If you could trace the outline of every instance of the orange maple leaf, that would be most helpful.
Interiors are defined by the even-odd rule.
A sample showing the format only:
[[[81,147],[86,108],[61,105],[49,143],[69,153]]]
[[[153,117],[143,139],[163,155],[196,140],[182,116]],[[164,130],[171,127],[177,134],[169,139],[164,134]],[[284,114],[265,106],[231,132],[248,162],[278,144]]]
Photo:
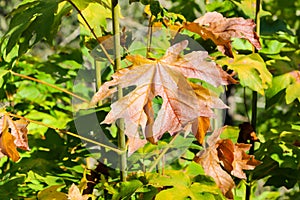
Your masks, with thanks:
[[[188,22],[184,24],[184,28],[188,30],[196,33],[200,35],[204,39],[211,39],[217,46],[219,51],[228,56],[233,57],[231,45],[231,39],[235,37],[236,38],[243,38],[248,40],[252,45],[258,49],[262,49],[260,44],[258,35],[254,32],[255,24],[252,19],[245,19],[240,17],[236,18],[226,18],[222,16],[222,14],[215,12],[208,12],[203,16],[197,19],[193,22]]]
[[[20,157],[18,151],[17,152],[17,147],[22,149],[25,150],[30,150],[28,145],[27,132],[27,127],[28,123],[24,120],[22,119],[15,121],[11,119],[8,115],[4,114],[0,114],[0,132],[1,130],[0,139],[0,158],[4,156],[5,155],[12,159],[14,162],[18,161]]]
[[[147,140],[155,144],[166,131],[172,135],[180,131],[184,130],[186,126],[192,124],[200,117],[213,117],[214,114],[211,108],[228,108],[215,94],[200,85],[188,82],[187,78],[195,78],[203,80],[215,86],[231,84],[236,81],[210,59],[207,52],[199,51],[193,52],[181,57],[180,52],[187,47],[189,41],[185,40],[170,47],[162,58],[157,60],[149,59],[143,57],[139,55],[131,55],[125,58],[133,63],[131,67],[120,70],[115,73],[112,80],[103,84],[90,102],[94,104],[117,91],[116,86],[123,88],[135,86],[135,89],[111,105],[111,110],[102,123],[111,123],[115,121],[119,118],[123,118],[126,126],[125,133],[129,138],[128,149],[130,154],[145,144]],[[152,98],[159,96],[163,99],[163,103],[158,113],[155,119],[152,107]],[[195,136],[198,133],[194,132]]]
[[[226,126],[213,132],[213,134],[207,139],[207,143],[204,150],[201,151],[196,155],[194,159],[196,162],[201,164],[206,174],[214,178],[215,181],[221,190],[224,195],[229,199],[233,199],[233,195],[231,190],[235,187],[234,182],[230,174],[237,177],[242,179],[246,179],[246,176],[243,170],[253,170],[256,166],[260,164],[261,162],[255,159],[253,155],[249,155],[245,153],[251,148],[251,144],[235,144],[229,139],[220,139],[220,135],[226,127]]]

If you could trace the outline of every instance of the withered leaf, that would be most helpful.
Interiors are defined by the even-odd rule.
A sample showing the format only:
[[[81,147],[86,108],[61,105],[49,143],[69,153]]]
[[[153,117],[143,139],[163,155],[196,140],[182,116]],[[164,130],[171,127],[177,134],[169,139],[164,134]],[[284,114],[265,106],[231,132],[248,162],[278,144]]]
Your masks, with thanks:
[[[252,144],[235,144],[234,149],[234,159],[232,163],[233,171],[232,169],[231,174],[241,179],[246,179],[246,174],[242,171],[245,170],[252,170],[261,163],[261,162],[255,159],[253,155],[249,155],[245,153],[250,149],[251,145]]]
[[[111,123],[115,121],[119,118],[123,118],[125,123],[125,133],[129,139],[128,146],[129,154],[133,152],[138,148],[144,145],[146,140],[156,143],[165,132],[169,132],[171,135],[184,129],[187,125],[192,123],[199,117],[213,117],[214,115],[211,108],[226,108],[227,106],[215,95],[199,85],[190,83],[186,78],[196,78],[206,81],[215,86],[231,84],[234,80],[230,76],[212,61],[208,61],[208,54],[200,51],[194,52],[181,56],[179,53],[187,47],[189,41],[185,40],[170,47],[162,58],[157,60],[148,59],[138,55],[134,55],[127,56],[127,59],[134,64],[132,66],[118,71],[112,76],[113,80],[103,84],[90,102],[94,104],[117,91],[116,86],[123,88],[135,86],[135,89],[111,105],[111,110],[102,123]],[[152,98],[159,96],[164,100],[155,120],[152,105]],[[133,140],[142,142],[136,145]]]
[[[213,134],[209,137],[207,141],[207,145],[205,149],[201,151],[195,156],[194,161],[202,165],[203,168],[206,174],[212,177],[222,192],[227,198],[232,199],[233,195],[231,191],[235,186],[234,182],[230,175],[224,170],[222,168],[220,164],[220,160],[218,156],[218,152],[217,149],[219,145],[220,144],[216,143],[220,139],[219,136],[223,130],[223,128],[222,128],[213,132]]]
[[[194,159],[197,162],[201,164],[206,174],[214,178],[215,181],[223,193],[227,198],[231,199],[233,198],[232,194],[231,189],[235,187],[233,180],[230,175],[230,174],[237,177],[242,179],[246,179],[246,176],[243,170],[252,170],[262,162],[254,159],[254,156],[245,153],[250,149],[251,145],[249,144],[233,144],[232,140],[226,139],[220,139],[219,135],[222,133],[225,127],[222,128],[215,131],[207,140],[207,144],[204,150],[199,152]]]
[[[7,124],[7,122],[4,122],[1,133],[0,142],[0,149],[2,157],[4,155],[5,155],[12,159],[14,162],[18,161],[20,157],[18,152],[14,143],[15,137],[10,134],[9,132],[9,128]]]
[[[90,197],[87,195],[82,195],[78,187],[73,183],[71,187],[69,188],[68,195],[68,199],[71,200],[86,200]]]
[[[192,129],[197,129],[192,131],[195,135],[196,138],[200,144],[203,144],[205,136],[207,132],[210,127],[210,118],[206,117],[198,117],[193,124]]]
[[[27,127],[28,123],[23,119],[17,120],[15,121],[11,119],[8,115],[4,114],[0,114],[0,129],[1,133],[0,138],[0,152],[1,158],[4,154],[10,158],[14,161],[18,161],[20,157],[17,148],[20,148],[24,150],[30,150],[28,145],[27,132]]]
[[[245,19],[240,17],[236,18],[226,18],[222,16],[222,14],[215,12],[208,12],[203,16],[197,19],[193,22],[189,22],[184,24],[184,28],[188,30],[196,33],[200,35],[204,39],[211,39],[217,46],[219,50],[224,54],[230,57],[233,57],[231,45],[231,39],[235,37],[236,38],[242,38],[247,39],[256,49],[262,49],[260,44],[258,35],[254,32],[255,24],[252,19]]]

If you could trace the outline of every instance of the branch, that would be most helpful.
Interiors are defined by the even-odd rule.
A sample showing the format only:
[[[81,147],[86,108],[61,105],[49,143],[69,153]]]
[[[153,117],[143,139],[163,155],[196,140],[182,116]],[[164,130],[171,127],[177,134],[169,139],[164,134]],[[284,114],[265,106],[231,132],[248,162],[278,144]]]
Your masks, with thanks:
[[[90,139],[76,134],[59,128],[51,126],[39,121],[32,120],[22,116],[14,114],[7,112],[7,113],[9,116],[21,119],[25,119],[23,120],[36,124],[52,129],[61,133],[65,134],[78,138],[87,142],[89,142],[99,146],[102,147],[106,148],[115,152],[119,154],[123,154],[125,152],[123,151],[118,149],[101,143],[95,141]]]
[[[76,10],[82,18],[87,26],[88,26],[88,28],[94,37],[97,41],[102,50],[109,61],[113,66],[114,64],[114,62],[110,57],[104,46],[102,44],[100,40],[97,36],[93,29],[90,25],[86,19],[83,15],[79,8],[70,0],[67,0]]]
[[[63,92],[72,96],[78,99],[84,101],[82,102],[90,103],[90,101],[71,92],[63,88],[57,87],[57,86],[46,82],[29,76],[20,74],[10,70],[10,73],[16,76],[26,79],[34,81],[53,88]]]

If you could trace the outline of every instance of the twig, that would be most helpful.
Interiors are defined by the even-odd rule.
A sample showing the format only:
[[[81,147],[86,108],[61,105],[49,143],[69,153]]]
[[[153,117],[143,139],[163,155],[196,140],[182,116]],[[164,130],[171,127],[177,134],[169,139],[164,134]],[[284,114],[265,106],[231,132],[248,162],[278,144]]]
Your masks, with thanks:
[[[173,142],[175,141],[179,134],[180,133],[177,133],[168,144],[166,148],[164,149],[163,150],[159,155],[155,161],[154,161],[153,165],[149,168],[149,172],[153,171],[156,166],[157,166],[159,162],[167,152],[172,146]]]
[[[83,15],[79,8],[70,0],[67,0],[76,10],[82,18],[90,31],[99,44],[99,45],[107,58],[112,65],[114,65],[114,62],[110,57],[104,46],[102,44],[100,40],[97,36],[95,32],[94,31],[94,30],[90,25],[86,19]]]
[[[84,102],[89,103],[90,101],[71,92],[63,88],[61,88],[57,86],[41,80],[25,75],[20,74],[15,72],[11,70],[10,69],[10,73],[16,76],[26,79],[34,81],[53,88],[63,92],[72,96],[78,99],[83,101]]]
[[[26,121],[43,126],[51,129],[55,130],[64,134],[70,135],[74,137],[78,138],[87,142],[89,142],[102,147],[106,148],[115,152],[119,154],[123,154],[124,151],[118,149],[101,143],[95,141],[82,136],[76,134],[59,128],[51,126],[39,121],[32,120],[22,116],[14,114],[7,112],[6,114],[10,115],[9,116],[21,119],[24,119]]]

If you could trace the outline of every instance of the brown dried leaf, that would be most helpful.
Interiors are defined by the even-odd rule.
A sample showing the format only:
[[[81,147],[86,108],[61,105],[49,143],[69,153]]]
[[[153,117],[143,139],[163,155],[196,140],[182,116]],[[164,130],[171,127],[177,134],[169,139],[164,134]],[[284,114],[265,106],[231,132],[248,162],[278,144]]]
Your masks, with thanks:
[[[28,133],[27,127],[28,123],[23,119],[17,120],[18,121],[13,121],[9,116],[5,114],[1,114],[0,117],[0,129],[1,133],[0,138],[0,156],[6,155],[10,158],[15,162],[20,158],[19,154],[17,150],[17,147],[22,149],[25,150],[30,150],[29,145],[28,147],[27,131]],[[10,130],[12,132],[9,132],[9,128]]]
[[[138,55],[132,56],[126,58],[134,64],[130,67],[118,71],[112,76],[114,80],[104,83],[90,103],[95,104],[100,100],[115,92],[117,85],[122,88],[127,88],[130,86],[137,86],[134,90],[111,105],[111,110],[102,123],[111,123],[115,121],[119,118],[123,118],[125,123],[125,133],[129,139],[129,144],[130,153],[134,152],[137,148],[144,146],[145,139],[155,144],[166,131],[172,135],[177,132],[182,130],[188,125],[194,122],[199,117],[213,117],[214,115],[211,108],[225,108],[227,107],[218,97],[199,85],[189,83],[188,78],[197,78],[208,82],[216,86],[229,84],[232,81],[230,76],[212,61],[207,61],[208,53],[198,52],[194,52],[181,57],[180,52],[187,47],[188,41],[185,40],[169,48],[164,57],[158,60],[148,59]],[[159,96],[163,98],[163,103],[155,119],[152,107],[152,100],[155,96]],[[140,144],[136,144],[132,141],[140,141]],[[136,137],[140,139],[133,139]]]
[[[217,46],[219,50],[224,54],[230,57],[233,57],[231,45],[231,38],[235,37],[236,38],[242,38],[247,39],[256,49],[262,49],[260,44],[258,35],[254,32],[255,24],[252,19],[245,19],[240,17],[238,18],[226,18],[222,16],[222,14],[215,12],[208,12],[203,16],[197,19],[193,22],[189,22],[184,24],[184,28],[188,30],[199,34],[204,39],[211,39]]]
[[[194,159],[194,161],[202,165],[203,168],[206,174],[212,177],[222,192],[227,198],[232,199],[233,195],[231,191],[235,186],[234,182],[230,175],[225,171],[221,167],[217,149],[219,145],[215,142],[219,139],[219,136],[221,133],[223,129],[221,129],[214,131],[214,132],[209,138],[206,142],[210,145],[204,150],[199,152]]]
[[[14,142],[18,148],[20,148],[24,150],[30,150],[29,146],[28,145],[28,140],[27,135],[28,131],[27,128],[28,122],[23,119],[20,119],[16,121],[14,121],[10,118],[8,118],[9,127],[11,128],[11,134],[16,138]]]
[[[252,170],[261,163],[261,162],[255,159],[253,155],[249,155],[245,153],[250,149],[251,145],[252,144],[235,144],[234,149],[234,160],[232,163],[233,171],[232,169],[231,174],[241,179],[245,179],[247,178],[245,172],[244,174],[243,170]]]
[[[246,154],[246,150],[247,152],[251,146],[250,144],[233,144],[231,140],[227,139],[220,139],[219,135],[222,133],[225,127],[222,128],[215,131],[207,140],[207,144],[205,150],[199,152],[194,159],[197,162],[201,164],[206,174],[214,178],[215,181],[225,196],[230,199],[233,198],[231,190],[235,186],[233,180],[229,174],[230,174],[239,178],[243,179],[247,178],[243,170],[252,170],[262,162],[254,159],[255,156]]]
[[[195,137],[201,145],[202,144],[203,144],[205,136],[207,132],[210,127],[210,118],[206,117],[198,117],[198,119],[194,122],[192,127],[192,131],[195,135]],[[193,129],[197,129],[195,130],[194,131]]]
[[[87,195],[82,195],[78,187],[73,183],[71,187],[69,188],[68,195],[68,199],[71,200],[86,200],[90,197]]]
[[[232,162],[233,164],[234,158],[234,145],[230,139],[222,139],[217,142],[218,146],[217,149],[218,153],[218,157],[220,161],[222,166],[223,166],[226,171],[230,173],[233,169]]]
[[[1,155],[5,155],[12,159],[14,162],[18,161],[20,157],[18,151],[17,151],[15,143],[14,144],[15,137],[10,134],[9,131],[9,127],[6,121],[4,121],[3,124],[1,131],[0,143],[0,147]]]

